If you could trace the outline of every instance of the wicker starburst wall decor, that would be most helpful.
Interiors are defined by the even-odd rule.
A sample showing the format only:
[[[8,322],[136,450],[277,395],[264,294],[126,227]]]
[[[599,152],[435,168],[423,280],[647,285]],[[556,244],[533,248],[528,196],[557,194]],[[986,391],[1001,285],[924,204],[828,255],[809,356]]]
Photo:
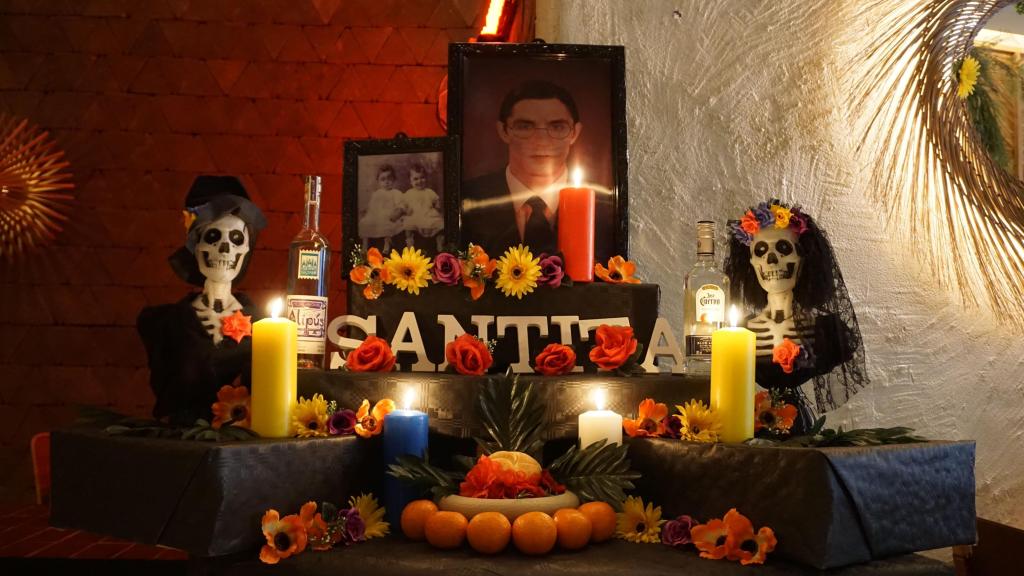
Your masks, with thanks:
[[[64,155],[46,131],[30,124],[28,120],[0,114],[0,259],[11,260],[28,250],[52,240],[62,228],[61,223],[67,220],[69,201],[74,197],[67,192],[74,188]]]
[[[988,19],[1012,0],[875,0],[857,4],[861,23],[871,22],[876,35],[862,34],[855,69],[849,87],[851,119],[861,143],[858,152],[873,163],[871,194],[888,210],[889,230],[894,239],[915,245],[941,285],[954,289],[968,306],[989,306],[1000,318],[1024,330],[1024,183],[1002,169],[989,155],[973,127],[965,101],[957,96],[961,63],[972,48],[975,36]]]

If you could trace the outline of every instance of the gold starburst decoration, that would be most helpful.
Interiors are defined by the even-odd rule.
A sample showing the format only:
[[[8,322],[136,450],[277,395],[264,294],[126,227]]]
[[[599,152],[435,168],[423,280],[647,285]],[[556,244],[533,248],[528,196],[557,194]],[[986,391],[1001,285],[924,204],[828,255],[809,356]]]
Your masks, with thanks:
[[[850,124],[859,135],[862,160],[873,165],[869,193],[885,207],[893,240],[915,246],[939,283],[956,291],[967,306],[986,306],[1004,321],[1024,329],[1024,182],[1004,171],[989,155],[974,128],[965,100],[959,97],[962,64],[967,58],[977,34],[990,17],[1013,1],[1007,0],[918,0],[899,2],[872,0],[856,4],[859,17],[886,15],[870,33],[856,39],[857,67],[863,74],[851,74],[849,87]]]
[[[0,258],[11,260],[22,253],[52,240],[62,229],[62,223],[68,219],[67,212],[72,195],[66,192],[74,188],[63,152],[50,137],[48,132],[30,124],[27,120],[0,113]]]

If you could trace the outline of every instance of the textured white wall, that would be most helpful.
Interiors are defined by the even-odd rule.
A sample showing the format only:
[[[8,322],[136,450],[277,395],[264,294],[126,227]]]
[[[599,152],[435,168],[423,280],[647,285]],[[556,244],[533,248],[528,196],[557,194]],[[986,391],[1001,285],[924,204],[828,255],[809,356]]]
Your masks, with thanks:
[[[631,254],[645,280],[661,284],[663,316],[681,320],[682,277],[694,259],[695,221],[706,217],[723,223],[738,216],[745,207],[771,196],[802,204],[830,234],[858,314],[866,348],[872,385],[829,417],[830,426],[859,427],[906,425],[933,439],[977,439],[977,497],[979,515],[1024,528],[1024,336],[994,323],[989,311],[963,309],[950,292],[932,285],[927,272],[910,248],[887,241],[883,226],[883,208],[865,198],[870,158],[857,158],[842,98],[853,64],[850,56],[878,19],[850,13],[855,0],[629,0],[539,0],[539,29],[549,42],[626,45],[630,163]]]

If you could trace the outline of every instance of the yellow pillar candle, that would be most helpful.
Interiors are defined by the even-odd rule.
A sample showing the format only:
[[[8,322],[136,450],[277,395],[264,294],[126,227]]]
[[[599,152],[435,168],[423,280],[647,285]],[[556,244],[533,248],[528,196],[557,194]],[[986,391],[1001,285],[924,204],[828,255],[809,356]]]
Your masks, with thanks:
[[[712,333],[711,360],[711,408],[717,412],[721,420],[722,426],[720,437],[722,442],[740,442],[754,435],[755,357],[755,336],[753,332],[741,327],[736,327],[737,319],[737,311],[733,306],[729,313],[732,327],[720,329]]]
[[[252,337],[252,386],[251,399],[252,429],[263,437],[278,438],[291,436],[291,412],[297,396],[297,325],[289,319],[278,317],[283,303],[279,299],[270,304],[271,316],[253,324]]]

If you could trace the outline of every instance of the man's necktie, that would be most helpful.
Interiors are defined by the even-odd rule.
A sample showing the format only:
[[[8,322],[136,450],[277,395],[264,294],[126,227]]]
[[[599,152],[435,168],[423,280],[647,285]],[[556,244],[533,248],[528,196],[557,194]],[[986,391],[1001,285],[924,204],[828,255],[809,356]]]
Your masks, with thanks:
[[[552,226],[547,217],[548,206],[539,196],[531,196],[524,205],[530,207],[530,212],[524,228],[524,243],[536,254],[543,252],[553,252],[557,243],[555,233]]]

